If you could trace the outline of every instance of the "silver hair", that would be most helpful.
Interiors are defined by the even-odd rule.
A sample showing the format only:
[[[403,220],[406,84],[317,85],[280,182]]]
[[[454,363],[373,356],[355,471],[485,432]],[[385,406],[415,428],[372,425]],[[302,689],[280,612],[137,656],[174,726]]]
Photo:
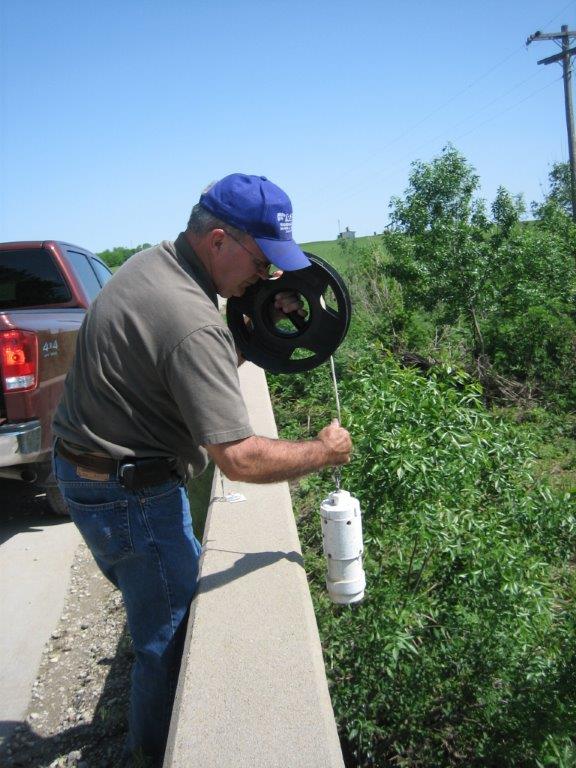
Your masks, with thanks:
[[[187,229],[200,238],[214,229],[223,229],[230,232],[232,236],[241,240],[246,236],[245,232],[229,224],[218,218],[198,203],[192,209],[187,225]],[[212,182],[203,190],[203,194],[209,190],[216,182]]]

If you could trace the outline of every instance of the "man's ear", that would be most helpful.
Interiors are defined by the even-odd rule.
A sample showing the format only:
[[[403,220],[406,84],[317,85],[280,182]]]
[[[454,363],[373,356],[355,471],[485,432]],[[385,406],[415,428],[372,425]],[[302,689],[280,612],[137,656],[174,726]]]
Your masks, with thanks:
[[[224,241],[226,234],[224,230],[220,228],[216,228],[211,231],[208,236],[208,244],[210,248],[211,252],[218,252],[222,245]]]

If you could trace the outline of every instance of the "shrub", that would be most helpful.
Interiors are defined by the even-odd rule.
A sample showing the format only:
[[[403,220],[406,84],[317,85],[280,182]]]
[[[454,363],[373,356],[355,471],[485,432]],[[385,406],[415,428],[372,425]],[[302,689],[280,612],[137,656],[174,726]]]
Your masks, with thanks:
[[[348,405],[344,420],[352,432],[355,448],[354,459],[344,472],[344,486],[360,498],[363,510],[368,587],[364,604],[339,610],[329,603],[324,587],[324,567],[317,516],[311,514],[310,491],[326,491],[326,477],[306,479],[307,501],[302,507],[300,528],[322,639],[334,707],[340,731],[356,766],[511,766],[562,765],[553,755],[569,751],[576,713],[574,586],[570,562],[576,530],[575,497],[534,485],[529,469],[530,455],[511,427],[491,417],[481,403],[479,389],[466,375],[445,369],[428,378],[401,368],[383,354],[354,360],[341,386],[342,402]],[[305,396],[319,416],[322,404],[314,401],[317,388],[325,407],[326,390],[312,383]]]
[[[525,307],[523,312],[510,317],[494,318],[486,330],[485,337],[487,350],[498,370],[505,374],[532,383],[535,388],[545,389],[548,395],[552,392],[564,393],[572,403],[576,403],[576,391],[573,378],[573,370],[576,348],[576,323],[552,301],[538,305]]]

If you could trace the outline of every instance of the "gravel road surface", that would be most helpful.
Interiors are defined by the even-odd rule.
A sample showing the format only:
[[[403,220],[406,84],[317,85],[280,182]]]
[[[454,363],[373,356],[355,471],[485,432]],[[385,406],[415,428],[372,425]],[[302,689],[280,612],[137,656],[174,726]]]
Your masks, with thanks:
[[[2,571],[2,634],[10,634],[12,640],[0,639],[0,652],[3,662],[0,677],[0,718],[4,736],[0,751],[0,766],[34,768],[112,768],[118,763],[126,730],[130,668],[133,659],[121,595],[99,572],[72,524],[51,515],[38,491],[18,483],[4,482],[0,483],[0,567]],[[20,581],[27,585],[19,600],[13,597]],[[51,603],[50,618],[45,618],[45,602]],[[7,586],[6,573],[12,574]]]

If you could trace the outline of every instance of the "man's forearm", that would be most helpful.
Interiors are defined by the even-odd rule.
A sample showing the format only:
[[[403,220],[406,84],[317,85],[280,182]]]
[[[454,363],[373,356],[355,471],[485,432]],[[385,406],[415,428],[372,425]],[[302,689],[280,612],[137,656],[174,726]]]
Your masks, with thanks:
[[[331,452],[321,440],[295,441],[276,440],[258,436],[249,439],[250,446],[244,446],[242,451],[229,451],[223,471],[230,479],[254,483],[268,483],[294,479],[331,465]]]
[[[223,473],[231,480],[255,483],[268,483],[294,479],[329,466],[338,466],[349,462],[352,445],[349,433],[335,419],[320,431],[316,439],[304,441],[289,441],[273,439],[254,435],[243,439],[226,443],[205,445],[207,452]]]

